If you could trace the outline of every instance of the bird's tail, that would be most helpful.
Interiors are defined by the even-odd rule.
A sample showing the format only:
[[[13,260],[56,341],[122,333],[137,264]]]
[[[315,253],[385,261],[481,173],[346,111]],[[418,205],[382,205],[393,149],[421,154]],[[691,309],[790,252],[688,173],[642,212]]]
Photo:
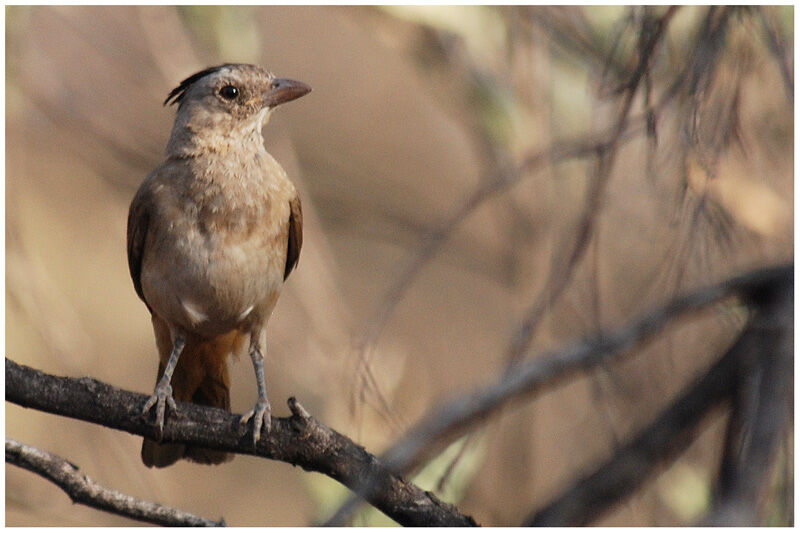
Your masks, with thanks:
[[[217,407],[230,411],[229,376],[227,365],[228,355],[238,354],[244,340],[240,332],[232,332],[208,341],[200,342],[187,341],[174,372],[171,381],[174,399],[179,402],[189,402],[201,405]],[[229,453],[190,446],[179,443],[167,443],[161,444],[145,438],[142,445],[141,456],[143,463],[149,467],[166,467],[183,458],[202,464],[218,464],[231,460],[234,456]],[[171,349],[168,331],[164,342],[164,336],[154,315],[154,326],[161,359],[157,379],[160,379],[164,371],[164,365]]]

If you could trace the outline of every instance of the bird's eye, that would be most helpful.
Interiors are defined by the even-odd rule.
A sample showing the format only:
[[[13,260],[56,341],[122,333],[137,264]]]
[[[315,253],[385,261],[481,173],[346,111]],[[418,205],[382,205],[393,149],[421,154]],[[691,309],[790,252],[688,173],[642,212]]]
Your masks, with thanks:
[[[224,99],[228,100],[232,100],[236,98],[239,94],[238,88],[232,85],[225,85],[220,89],[219,93]]]

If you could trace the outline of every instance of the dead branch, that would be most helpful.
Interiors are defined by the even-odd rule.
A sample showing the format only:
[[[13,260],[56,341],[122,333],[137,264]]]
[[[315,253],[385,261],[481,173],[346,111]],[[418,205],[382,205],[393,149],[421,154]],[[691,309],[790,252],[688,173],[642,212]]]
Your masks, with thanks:
[[[6,437],[6,462],[38,474],[56,484],[75,502],[125,517],[162,526],[185,527],[203,526],[207,527],[226,526],[224,520],[217,522],[156,503],[138,499],[115,490],[105,488],[92,479],[80,473],[78,467],[61,457]]]
[[[285,462],[327,475],[354,490],[368,483],[375,487],[368,501],[400,524],[410,526],[475,526],[476,522],[455,508],[393,473],[374,456],[348,438],[323,425],[310,416],[293,397],[288,402],[293,414],[287,418],[273,418],[272,429],[253,448],[252,437],[240,431],[239,416],[222,410],[178,402],[178,409],[170,412],[164,425],[163,442],[181,442],[206,448],[259,456]],[[123,390],[88,377],[80,378],[57,377],[6,359],[6,400],[22,406],[90,422],[153,439],[155,435],[153,423],[140,415],[147,396]]]

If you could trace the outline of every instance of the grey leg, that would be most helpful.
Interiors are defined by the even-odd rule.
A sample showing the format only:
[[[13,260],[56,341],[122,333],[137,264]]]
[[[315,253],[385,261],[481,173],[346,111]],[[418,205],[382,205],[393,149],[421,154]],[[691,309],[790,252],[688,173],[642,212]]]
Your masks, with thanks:
[[[253,420],[253,442],[255,448],[261,437],[262,425],[265,432],[269,433],[271,426],[271,409],[266,392],[266,384],[264,370],[264,358],[258,343],[251,345],[250,354],[253,364],[257,382],[258,394],[258,399],[253,409],[244,414],[240,419],[240,423],[244,425],[252,418]]]
[[[171,379],[181,353],[185,345],[185,339],[181,334],[177,334],[173,341],[173,347],[162,376],[157,384],[154,393],[146,402],[143,409],[143,415],[146,415],[155,404],[156,408],[156,440],[160,441],[162,437],[165,414],[165,408],[167,404],[173,410],[177,408],[175,401],[172,394]]]

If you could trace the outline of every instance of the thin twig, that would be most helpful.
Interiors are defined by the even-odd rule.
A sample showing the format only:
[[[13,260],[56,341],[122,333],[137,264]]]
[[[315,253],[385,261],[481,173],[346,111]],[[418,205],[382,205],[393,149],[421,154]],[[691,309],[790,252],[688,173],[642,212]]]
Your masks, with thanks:
[[[61,457],[6,437],[6,462],[33,472],[53,482],[65,492],[73,502],[136,520],[163,526],[194,527],[198,526],[211,527],[226,526],[224,520],[214,521],[156,503],[138,499],[115,490],[105,488],[92,479],[82,474],[76,466]]]
[[[609,180],[621,139],[627,128],[633,99],[650,65],[652,56],[658,44],[665,33],[669,22],[677,11],[677,7],[673,6],[656,22],[643,22],[643,27],[640,33],[640,57],[636,69],[620,89],[625,95],[609,140],[598,154],[598,158],[595,175],[585,196],[585,205],[577,226],[577,235],[569,252],[565,266],[552,270],[548,279],[544,286],[547,293],[540,295],[526,313],[524,319],[513,337],[508,354],[509,363],[516,362],[529,347],[539,325],[546,312],[559,298],[570,282],[577,266],[584,256],[592,237],[597,215],[601,207],[605,189]],[[653,28],[649,28],[648,24],[652,24]]]
[[[415,255],[380,298],[379,304],[366,323],[354,348],[363,368],[368,363],[368,355],[376,344],[381,334],[403,296],[427,262],[439,251],[446,240],[464,220],[486,202],[517,184],[536,170],[546,164],[553,164],[586,157],[607,150],[609,130],[575,139],[558,142],[547,148],[532,152],[525,157],[517,167],[510,171],[495,170],[494,174],[481,180],[481,184],[466,199],[439,227],[428,232],[418,247]],[[630,120],[625,130],[616,140],[621,143],[631,140],[646,127],[646,117],[642,115]]]
[[[614,48],[610,51],[603,50],[602,44],[607,37],[599,33],[587,22],[584,12],[571,7],[563,6],[544,7],[540,6],[519,7],[521,12],[527,15],[524,20],[532,23],[533,31],[544,33],[549,37],[550,41],[578,60],[586,63],[590,69],[604,77],[610,73],[616,78],[621,77],[626,71],[625,67],[614,54]]]
[[[204,448],[253,455],[281,461],[324,474],[355,490],[370,481],[376,489],[371,494],[370,503],[402,525],[417,526],[474,526],[476,521],[429,493],[395,475],[362,447],[310,417],[293,397],[288,403],[293,415],[288,418],[273,418],[271,431],[262,437],[254,449],[252,435],[240,431],[239,416],[219,409],[179,402],[178,409],[169,411],[163,430],[163,442],[180,442]],[[143,406],[148,396],[123,390],[90,378],[56,377],[6,359],[6,400],[25,407],[100,424],[104,426],[155,439],[155,430],[151,420],[141,416]]]
[[[775,27],[775,21],[767,12],[765,6],[760,6],[756,8],[765,34],[765,38],[768,48],[775,58],[780,70],[789,100],[793,105],[794,89],[793,73],[790,65],[791,61],[786,56],[784,50],[786,49],[785,40]]]

